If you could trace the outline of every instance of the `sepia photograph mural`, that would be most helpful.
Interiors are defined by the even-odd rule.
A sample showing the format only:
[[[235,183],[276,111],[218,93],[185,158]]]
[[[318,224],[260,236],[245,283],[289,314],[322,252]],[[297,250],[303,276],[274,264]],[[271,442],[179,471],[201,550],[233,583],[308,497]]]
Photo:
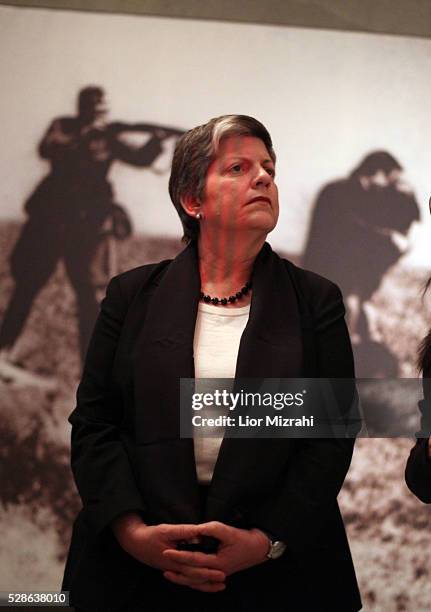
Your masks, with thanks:
[[[277,182],[280,194],[280,221],[268,240],[277,253],[336,282],[342,289],[359,378],[418,378],[417,347],[430,325],[431,302],[422,292],[431,267],[431,226],[429,210],[431,153],[426,133],[431,95],[431,40],[388,35],[185,19],[74,12],[0,6],[0,57],[2,136],[0,151],[0,493],[0,590],[59,590],[73,521],[81,505],[69,469],[70,426],[67,419],[75,405],[75,393],[89,340],[109,278],[125,270],[175,256],[183,247],[181,226],[168,194],[170,163],[176,140],[188,129],[219,115],[234,113],[255,116],[269,128],[277,156]],[[339,498],[366,611],[429,610],[431,606],[431,512],[406,489],[404,469],[413,438],[365,438],[358,440],[351,468]],[[403,402],[398,400],[396,418],[403,418]]]

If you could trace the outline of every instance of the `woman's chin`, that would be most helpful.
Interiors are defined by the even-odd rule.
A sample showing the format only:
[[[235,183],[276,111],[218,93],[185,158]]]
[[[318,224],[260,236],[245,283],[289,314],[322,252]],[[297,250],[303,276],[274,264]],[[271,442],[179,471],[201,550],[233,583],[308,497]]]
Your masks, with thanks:
[[[262,211],[257,214],[252,215],[243,223],[244,229],[248,229],[256,231],[259,230],[264,233],[268,233],[272,231],[276,226],[277,222],[273,215],[266,214]]]
[[[240,219],[232,220],[228,223],[219,224],[215,225],[211,228],[207,226],[207,233],[216,233],[219,235],[225,233],[230,235],[235,234],[242,234],[248,231],[255,233],[260,232],[263,234],[268,234],[276,227],[277,221],[272,214],[269,214],[262,211],[256,211],[256,213]]]

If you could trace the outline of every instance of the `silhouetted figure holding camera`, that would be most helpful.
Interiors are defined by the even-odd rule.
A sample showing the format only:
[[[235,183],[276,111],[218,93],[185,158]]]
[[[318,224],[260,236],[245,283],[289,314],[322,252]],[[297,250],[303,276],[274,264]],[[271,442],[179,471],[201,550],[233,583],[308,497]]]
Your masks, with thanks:
[[[146,124],[108,123],[104,92],[102,88],[91,86],[81,90],[78,97],[78,112],[76,116],[56,118],[51,124],[39,145],[39,155],[50,162],[51,169],[25,203],[27,218],[10,258],[10,270],[16,285],[6,310],[0,331],[0,375],[13,378],[25,373],[15,366],[15,344],[22,330],[36,296],[49,279],[60,259],[64,262],[67,275],[76,295],[81,357],[85,355],[88,340],[98,313],[97,284],[94,278],[94,262],[98,249],[106,236],[106,226],[119,239],[127,237],[131,231],[130,219],[124,209],[115,203],[113,190],[107,176],[112,163],[117,160],[138,167],[149,167],[163,151],[162,142],[168,137],[181,135],[183,131]],[[149,133],[150,137],[143,146],[133,147],[121,140],[122,133],[131,131]]]
[[[385,151],[376,151],[366,156],[349,177],[326,185],[319,193],[315,207],[302,263],[304,267],[324,275],[339,284],[347,302],[349,331],[358,356],[367,354],[364,363],[368,369],[367,375],[371,375],[371,363],[386,362],[385,373],[396,375],[396,362],[391,362],[391,357],[371,332],[364,305],[378,288],[385,273],[409,249],[407,234],[412,223],[419,219],[419,209],[412,190],[402,179],[402,167],[394,157]]]

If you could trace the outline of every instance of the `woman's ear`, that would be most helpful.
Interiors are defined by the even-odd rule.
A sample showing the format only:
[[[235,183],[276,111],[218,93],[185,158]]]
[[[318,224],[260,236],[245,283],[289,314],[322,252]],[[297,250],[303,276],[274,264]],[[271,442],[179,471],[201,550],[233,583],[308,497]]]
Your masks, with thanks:
[[[199,215],[202,215],[202,208],[200,200],[194,198],[190,195],[186,195],[181,198],[181,204],[185,212],[191,217],[195,218]]]

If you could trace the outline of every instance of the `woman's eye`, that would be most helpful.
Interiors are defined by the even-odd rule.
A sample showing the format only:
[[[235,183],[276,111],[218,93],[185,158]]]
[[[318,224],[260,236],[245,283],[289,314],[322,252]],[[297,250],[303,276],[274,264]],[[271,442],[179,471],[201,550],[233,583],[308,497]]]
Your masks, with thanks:
[[[242,164],[236,164],[230,168],[231,172],[236,173],[237,173],[241,172],[242,168]]]
[[[266,168],[267,173],[272,177],[274,178],[275,176],[275,169],[271,168]]]

